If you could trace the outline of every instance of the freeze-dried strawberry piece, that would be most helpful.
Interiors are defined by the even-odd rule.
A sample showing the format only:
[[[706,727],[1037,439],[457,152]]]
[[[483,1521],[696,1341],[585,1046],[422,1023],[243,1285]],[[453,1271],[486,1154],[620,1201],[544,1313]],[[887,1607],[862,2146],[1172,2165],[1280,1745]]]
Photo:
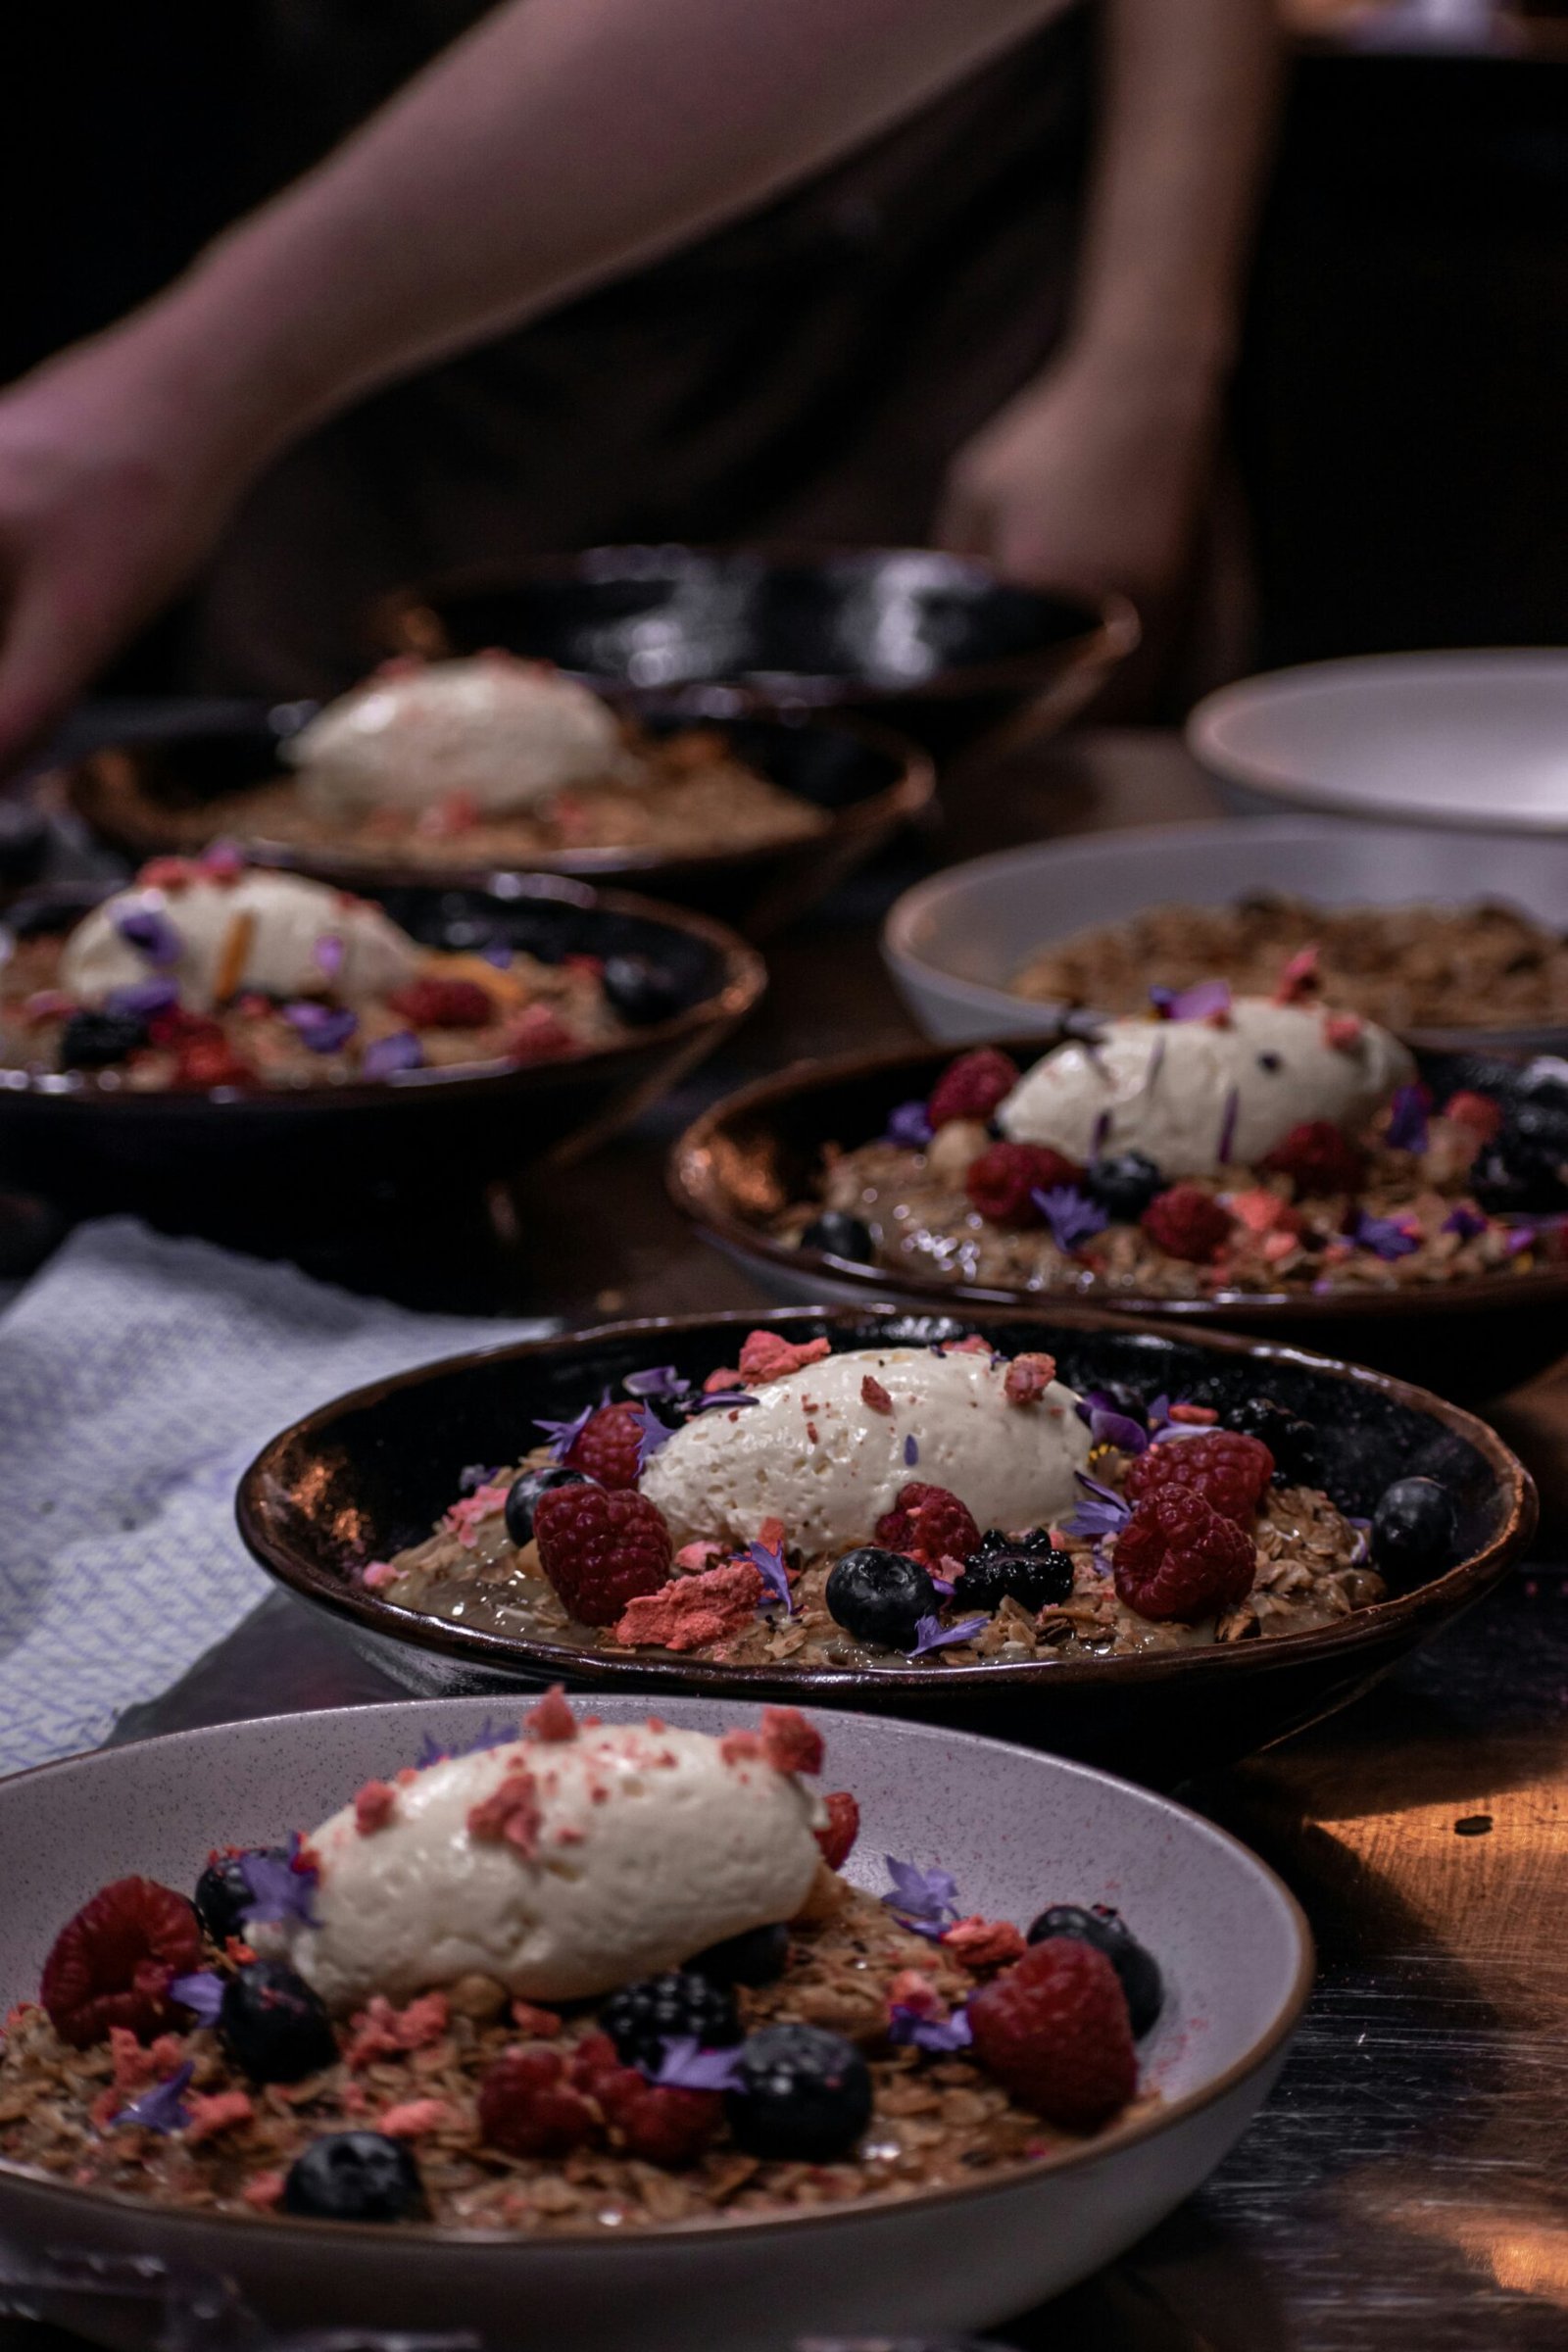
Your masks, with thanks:
[[[795,1708],[770,1706],[763,1709],[761,1717],[762,1751],[766,1760],[779,1772],[808,1775],[819,1774],[823,1762],[824,1746],[821,1733]]]
[[[842,1868],[857,1840],[859,1829],[859,1811],[858,1801],[852,1792],[841,1790],[827,1793],[822,1800],[828,1816],[826,1824],[813,1833],[827,1866],[835,1870]]]
[[[676,1578],[657,1592],[630,1599],[614,1626],[612,1640],[625,1647],[658,1646],[683,1654],[732,1637],[752,1624],[764,1592],[763,1578],[750,1561],[737,1561],[695,1575]]]
[[[943,1932],[940,1938],[941,1945],[964,1966],[976,1972],[999,1968],[1012,1964],[1022,1957],[1026,1948],[1024,1936],[1014,1924],[1003,1921],[989,1921],[977,1914],[959,1921]]]
[[[195,1972],[201,1966],[202,1936],[194,1909],[182,1895],[143,1877],[126,1877],[104,1887],[63,1928],[43,1967],[39,1999],[61,2038],[78,2048],[107,2037],[113,2026],[124,2027],[142,2040],[183,2022],[168,1991],[173,1978]]]
[[[742,1386],[753,1387],[764,1385],[826,1358],[831,1351],[828,1339],[822,1338],[803,1343],[792,1343],[777,1333],[760,1328],[750,1333],[742,1345],[739,1361]]]

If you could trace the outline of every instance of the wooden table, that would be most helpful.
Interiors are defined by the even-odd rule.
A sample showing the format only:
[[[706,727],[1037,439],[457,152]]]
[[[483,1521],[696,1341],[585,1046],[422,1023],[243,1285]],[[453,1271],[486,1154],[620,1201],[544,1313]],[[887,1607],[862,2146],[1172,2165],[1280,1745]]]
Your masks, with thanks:
[[[1110,2352],[1540,2352],[1568,2343],[1568,1591],[1561,1569],[1535,1566],[1372,1696],[1316,1731],[1183,1792],[1267,1856],[1298,1893],[1320,1941],[1320,1983],[1279,2089],[1236,2153],[1203,2191],[1115,2268],[1053,2307],[998,2331],[1019,2346]],[[513,1198],[517,1246],[497,1255],[495,1308],[554,1310],[580,1324],[614,1315],[760,1304],[746,1277],[688,1237],[662,1190],[662,1156],[678,1125],[714,1093],[792,1056],[904,1038],[910,1028],[878,965],[874,917],[919,865],[1057,832],[1214,814],[1210,790],[1170,737],[1107,732],[952,779],[946,831],[850,891],[821,920],[773,948],[770,1004],[685,1094],[566,1180],[535,1179]],[[381,1698],[388,1687],[333,1631],[273,1599],[170,1692],[123,1723],[121,1738],[250,1714]],[[1548,1379],[1495,1415],[1529,1451],[1561,1519],[1564,1391]],[[69,2340],[19,2327],[3,2339],[31,2352]]]

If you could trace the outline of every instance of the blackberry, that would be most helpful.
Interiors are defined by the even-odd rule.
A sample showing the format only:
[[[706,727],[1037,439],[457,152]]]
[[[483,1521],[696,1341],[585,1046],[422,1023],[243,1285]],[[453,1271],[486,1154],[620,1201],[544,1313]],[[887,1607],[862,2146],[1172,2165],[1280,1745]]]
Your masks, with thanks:
[[[789,1930],[783,1923],[755,1929],[727,1938],[700,1953],[685,1965],[691,1972],[720,1984],[736,1984],[757,1987],[775,1982],[783,1973],[789,1951]]]
[[[845,1211],[830,1209],[825,1211],[805,1228],[801,1236],[801,1246],[821,1250],[851,1262],[869,1264],[874,1257],[874,1243],[869,1229],[862,1220]]]
[[[623,1020],[635,1026],[650,1025],[672,1017],[683,1009],[683,995],[677,980],[646,956],[631,954],[612,955],[605,963],[601,981],[607,998]]]
[[[1134,2038],[1142,2038],[1153,2027],[1164,2001],[1160,1969],[1151,1953],[1131,1935],[1119,1913],[1104,1904],[1087,1908],[1071,1904],[1052,1906],[1037,1917],[1026,1934],[1030,1945],[1054,1937],[1068,1937],[1090,1943],[1111,1961],[1126,1996]]]
[[[1134,1150],[1121,1153],[1098,1158],[1089,1165],[1085,1182],[1089,1195],[1117,1222],[1136,1223],[1165,1184],[1164,1174],[1147,1155]]]
[[[979,1549],[968,1557],[955,1594],[955,1607],[966,1609],[972,1606],[994,1613],[1008,1594],[1032,1614],[1066,1597],[1072,1589],[1074,1565],[1070,1554],[1052,1545],[1049,1531],[1038,1529],[1017,1542],[995,1530],[986,1531]]]
[[[147,1024],[143,1015],[84,1010],[74,1013],[65,1025],[59,1049],[62,1069],[99,1069],[119,1062],[147,1043]]]
[[[919,1620],[937,1614],[939,1597],[928,1572],[916,1559],[877,1546],[861,1546],[843,1555],[830,1571],[825,1590],[826,1606],[833,1619],[857,1640],[890,1649],[909,1649],[917,1640]]]
[[[416,2160],[406,2143],[373,2132],[347,2132],[316,2139],[297,2158],[287,2174],[281,2200],[282,2211],[295,2215],[339,2221],[387,2222],[401,2220],[423,2209],[423,2187]]]
[[[534,1512],[540,1498],[545,1493],[564,1486],[591,1483],[582,1472],[554,1463],[522,1471],[509,1490],[504,1508],[505,1522],[509,1539],[520,1549],[532,1538]]]
[[[725,2115],[733,2137],[743,2152],[765,2159],[822,2164],[849,2152],[865,2129],[872,2110],[872,2082],[864,2060],[853,2044],[839,2034],[807,2025],[772,2025],[749,2036],[738,2060],[739,2085],[725,2096]]]
[[[1222,1413],[1222,1426],[1266,1444],[1275,1460],[1275,1485],[1298,1484],[1321,1489],[1324,1482],[1324,1468],[1318,1447],[1316,1427],[1274,1401],[1257,1396]]]
[[[667,2040],[691,2036],[703,2047],[727,2047],[741,2040],[741,2032],[733,1998],[726,1986],[694,1970],[680,1969],[623,1986],[602,2006],[600,2027],[611,2037],[623,2063],[657,2072]]]
[[[1472,1186],[1479,1204],[1492,1211],[1553,1211],[1568,1205],[1568,1111],[1549,1100],[1518,1102],[1495,1138],[1482,1146],[1472,1171]]]
[[[194,1905],[203,1928],[216,1944],[222,1946],[230,1936],[244,1936],[246,1922],[245,1915],[255,1898],[244,1872],[245,1854],[216,1856],[200,1876],[194,1891]],[[285,1846],[251,1849],[261,1858],[283,1863],[289,1858]]]
[[[225,1984],[216,2028],[219,2040],[232,2063],[256,2082],[295,2082],[335,2063],[339,2052],[326,2009],[314,1989],[294,1971],[281,1964],[264,1961],[245,1966]]]
[[[1428,1572],[1447,1566],[1456,1552],[1457,1516],[1451,1496],[1437,1481],[1421,1475],[1396,1481],[1385,1491],[1374,1511],[1370,1531],[1370,1553],[1379,1567],[1396,1572]]]

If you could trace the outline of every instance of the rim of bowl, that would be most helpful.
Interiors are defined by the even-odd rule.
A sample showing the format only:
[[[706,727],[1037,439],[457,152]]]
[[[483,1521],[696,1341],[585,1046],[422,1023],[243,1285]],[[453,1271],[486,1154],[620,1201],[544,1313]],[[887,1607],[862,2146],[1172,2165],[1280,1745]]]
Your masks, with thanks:
[[[706,712],[694,709],[689,715],[692,728],[775,724],[788,734],[840,734],[897,762],[897,772],[877,790],[837,809],[823,811],[828,822],[816,834],[740,848],[675,852],[650,848],[599,848],[530,853],[514,864],[372,860],[355,847],[313,846],[242,834],[236,840],[253,863],[310,873],[368,890],[402,887],[486,887],[500,874],[526,873],[595,882],[622,877],[656,883],[662,872],[740,876],[789,858],[821,857],[851,841],[913,820],[929,806],[936,788],[935,762],[921,747],[896,730],[851,712],[825,711],[770,720],[767,711]],[[149,857],[169,853],[171,837],[125,816],[124,795],[97,780],[100,760],[146,752],[146,741],[101,748],[56,775],[72,809],[85,822],[116,845]],[[643,702],[643,715],[665,716],[667,708]]]
[[[402,1645],[545,1676],[564,1674],[585,1687],[745,1698],[752,1691],[799,1690],[807,1704],[813,1693],[874,1690],[902,1696],[1097,1686],[1110,1683],[1164,1684],[1200,1676],[1256,1674],[1321,1655],[1334,1659],[1379,1643],[1389,1632],[1432,1613],[1453,1613],[1494,1583],[1535,1533],[1539,1506],[1533,1478],[1494,1431],[1474,1415],[1394,1376],[1302,1349],[1222,1332],[1203,1333],[1197,1344],[1215,1351],[1300,1366],[1384,1395],[1460,1437],[1486,1462],[1503,1508],[1502,1526],[1480,1550],[1402,1594],[1369,1604],[1329,1627],[1258,1641],[1117,1657],[919,1667],[792,1667],[789,1660],[736,1666],[691,1658],[621,1656],[457,1624],[400,1606],[321,1569],[309,1550],[269,1526],[265,1492],[279,1481],[281,1460],[297,1446],[318,1446],[324,1427],[396,1393],[488,1363],[518,1362],[629,1340],[660,1346],[670,1334],[738,1332],[814,1322],[834,1331],[880,1314],[907,1320],[907,1307],[867,1302],[867,1306],[805,1307],[630,1319],[569,1334],[469,1351],[365,1385],[302,1416],[268,1443],[246,1469],[236,1492],[236,1524],[249,1550],[283,1589]],[[1004,1320],[1175,1340],[1171,1326],[1087,1308],[952,1316],[977,1325]]]
[[[1001,984],[967,979],[915,945],[916,929],[945,899],[1020,869],[1059,860],[1068,869],[1113,857],[1120,847],[1154,850],[1181,842],[1198,846],[1242,840],[1251,832],[1277,843],[1290,834],[1309,836],[1300,846],[1345,839],[1343,826],[1334,817],[1302,809],[1264,816],[1231,817],[1122,828],[1110,833],[1017,845],[946,867],[904,892],[885,916],[879,940],[883,960],[901,986],[917,990],[939,986],[945,995],[1004,1027],[1025,1002]],[[1433,1052],[1502,1050],[1550,1052],[1568,1039],[1568,1019],[1557,1022],[1504,1027],[1414,1025],[1401,1029],[1400,1036],[1419,1050]],[[1382,822],[1368,816],[1367,831],[1419,837],[1430,828]],[[1416,903],[1366,901],[1374,911]],[[1082,929],[1111,928],[1131,918],[1123,915]],[[965,1050],[965,1040],[951,1041],[956,1052]]]
[[[800,1060],[732,1092],[700,1115],[673,1143],[666,1164],[666,1184],[675,1203],[706,1239],[738,1254],[786,1271],[865,1290],[867,1303],[889,1294],[937,1311],[944,1301],[968,1309],[1056,1311],[1049,1294],[965,1282],[922,1282],[918,1275],[848,1260],[822,1250],[787,1246],[734,1210],[717,1172],[713,1141],[733,1119],[763,1110],[833,1080],[872,1076],[992,1046],[1020,1056],[1049,1052],[1049,1033],[1005,1034],[941,1046],[934,1043]],[[1269,1320],[1341,1324],[1350,1316],[1391,1318],[1481,1312],[1508,1303],[1568,1298],[1567,1260],[1519,1273],[1477,1274],[1452,1283],[1371,1291],[1298,1292],[1218,1291],[1200,1298],[1118,1292],[1113,1301],[1090,1290],[1062,1295],[1061,1300],[1122,1319],[1196,1327]]]
[[[1280,765],[1263,766],[1229,750],[1218,734],[1229,714],[1250,703],[1258,688],[1309,683],[1348,671],[1434,669],[1454,660],[1498,663],[1522,660],[1568,673],[1568,654],[1562,646],[1467,647],[1351,655],[1266,670],[1212,690],[1195,705],[1183,727],[1184,744],[1201,766],[1230,783],[1301,811],[1318,810],[1368,822],[1394,823],[1396,812],[1353,790],[1287,773]],[[1564,830],[1563,813],[1471,812],[1418,801],[1401,808],[1404,824],[1421,830],[1558,838]]]
[[[661,2243],[766,2235],[808,2225],[843,2229],[896,2212],[966,2205],[1066,2172],[1076,2172],[1167,2132],[1219,2101],[1266,2064],[1294,2033],[1313,1987],[1315,1945],[1303,1909],[1281,1877],[1233,1834],[1166,1795],[1076,1760],[1051,1756],[1041,1760],[1082,1782],[1105,1783],[1147,1801],[1236,1854],[1271,1892],[1292,1932],[1297,1953],[1292,1983],[1271,2022],[1212,2080],[1144,2115],[1124,2119],[1077,2148],[1016,2165],[1000,2178],[955,2187],[921,2189],[905,2198],[865,2197],[782,2215],[760,2214],[665,2225],[618,2237],[612,2232],[563,2232],[536,2241],[497,2231],[463,2231],[419,2223],[397,2226],[395,2241],[429,2248],[531,2256],[629,2247],[646,2251]],[[258,2228],[274,2243],[273,2232],[289,2229],[372,2248],[386,2239],[367,2225],[293,2216],[270,2223],[164,2206],[126,2191],[77,2186],[44,2178],[0,2155],[0,2180],[9,2194],[20,2189],[154,2220],[197,2234],[218,2226]],[[199,1727],[133,1743],[140,1748],[161,1748],[219,1736],[239,1724]],[[53,1760],[9,1777],[8,1788],[107,1753],[99,1748]],[[244,1719],[301,1726],[360,1709],[299,1711],[284,1717]],[[986,1734],[966,1732],[957,1737],[1015,1758],[1020,1750]],[[953,1737],[930,1726],[903,1722],[899,1728],[919,1738]],[[451,1705],[438,1700],[391,1702],[415,1713]]]
[[[920,681],[882,685],[862,672],[776,671],[672,682],[666,687],[638,687],[614,672],[566,668],[565,673],[615,697],[637,697],[667,708],[713,691],[735,698],[737,714],[785,700],[829,710],[845,705],[939,700],[1023,683],[1044,664],[1070,670],[1116,665],[1138,649],[1144,630],[1134,602],[1117,589],[1087,594],[1079,590],[1030,582],[1022,592],[1056,603],[1085,617],[1084,629],[1033,650],[937,669]],[[406,632],[409,616],[454,596],[502,592],[524,585],[592,577],[618,559],[645,558],[650,570],[659,557],[752,563],[759,568],[816,569],[835,563],[869,564],[903,558],[942,566],[985,589],[1019,588],[978,558],[908,546],[763,540],[753,542],[613,542],[567,554],[458,568],[387,593],[369,607],[366,633],[384,654],[422,650]]]
[[[487,1092],[508,1092],[547,1083],[551,1077],[641,1057],[647,1048],[675,1047],[710,1028],[731,1028],[755,1007],[767,986],[766,964],[759,952],[726,925],[704,913],[561,876],[528,874],[505,878],[518,886],[489,893],[507,906],[537,898],[654,923],[701,941],[719,957],[719,977],[712,991],[669,1019],[631,1030],[622,1038],[584,1046],[538,1062],[519,1064],[491,1060],[396,1073],[384,1078],[322,1086],[194,1089],[106,1089],[67,1084],[70,1074],[0,1072],[0,1121],[9,1102],[46,1101],[75,1110],[150,1116],[175,1108],[258,1116],[283,1107],[316,1115],[384,1103],[389,1098],[444,1100]],[[91,885],[64,884],[21,894],[28,904],[71,904]],[[431,889],[483,887],[445,877]]]

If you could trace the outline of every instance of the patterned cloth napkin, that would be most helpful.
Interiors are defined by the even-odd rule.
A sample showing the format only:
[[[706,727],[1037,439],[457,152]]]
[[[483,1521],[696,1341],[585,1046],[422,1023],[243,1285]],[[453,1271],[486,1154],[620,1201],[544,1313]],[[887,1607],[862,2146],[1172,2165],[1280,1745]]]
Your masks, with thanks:
[[[102,1741],[124,1707],[159,1695],[272,1590],[240,1543],[232,1512],[237,1478],[263,1443],[302,1412],[373,1378],[475,1346],[542,1335],[554,1325],[422,1315],[316,1283],[291,1266],[247,1259],[199,1241],[167,1239],[126,1218],[80,1226],[0,1318],[0,1772],[14,1771]]]

